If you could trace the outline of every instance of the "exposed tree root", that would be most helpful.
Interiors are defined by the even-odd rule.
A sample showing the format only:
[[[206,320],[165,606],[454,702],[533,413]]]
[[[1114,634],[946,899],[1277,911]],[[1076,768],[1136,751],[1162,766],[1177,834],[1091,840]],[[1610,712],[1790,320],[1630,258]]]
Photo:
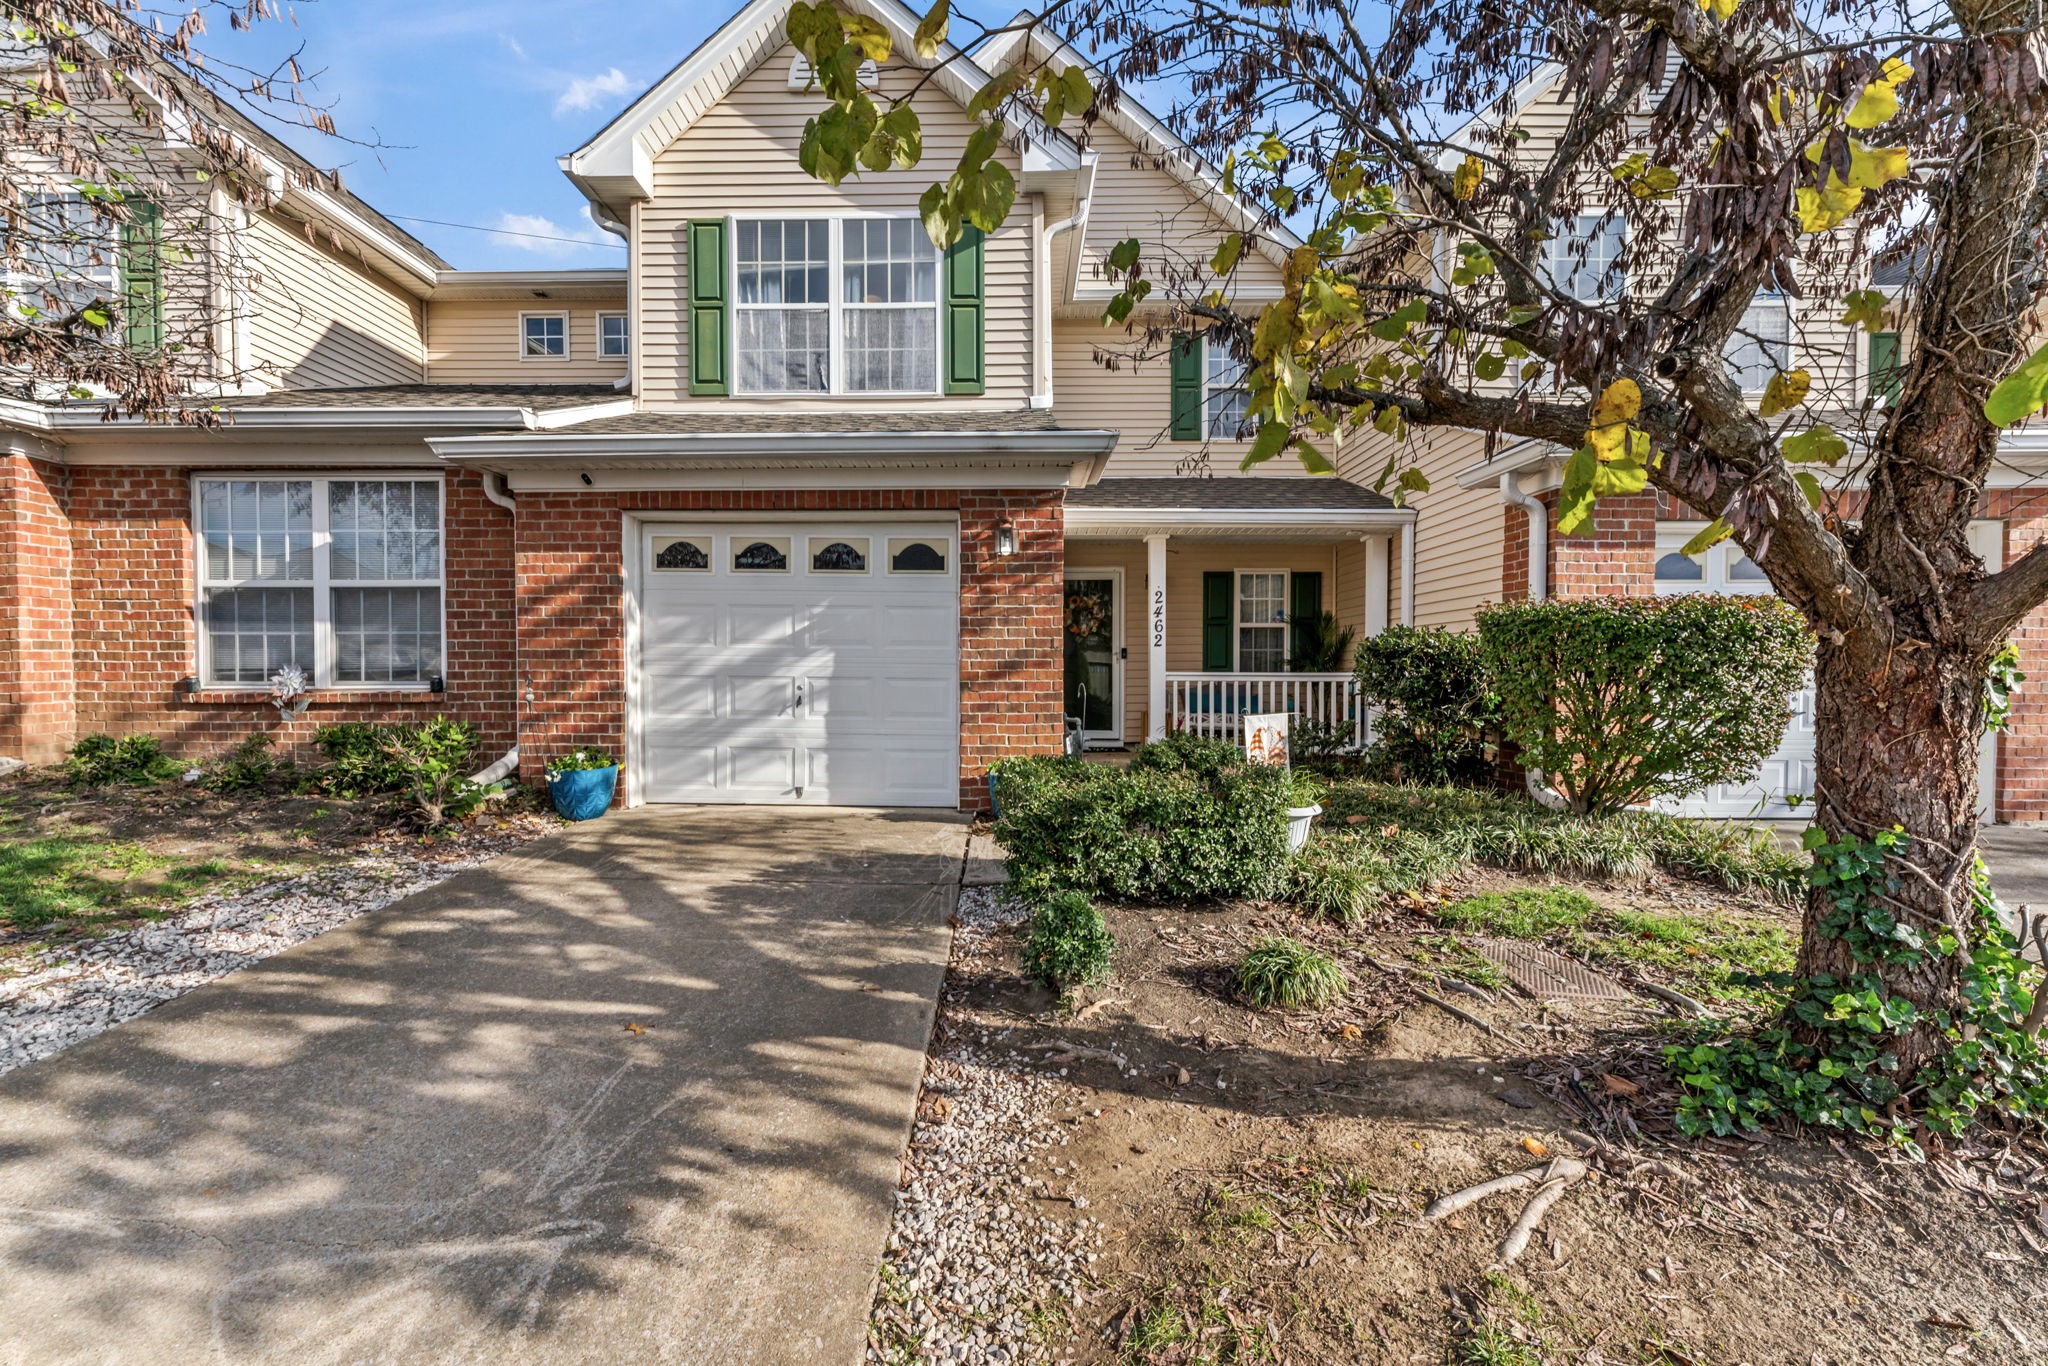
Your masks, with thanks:
[[[1546,1164],[1491,1179],[1438,1198],[1423,1211],[1426,1220],[1439,1220],[1501,1192],[1535,1187],[1535,1191],[1498,1248],[1498,1265],[1509,1266],[1520,1256],[1552,1205],[1573,1185],[1585,1178],[1591,1169],[1585,1161],[1559,1156]]]

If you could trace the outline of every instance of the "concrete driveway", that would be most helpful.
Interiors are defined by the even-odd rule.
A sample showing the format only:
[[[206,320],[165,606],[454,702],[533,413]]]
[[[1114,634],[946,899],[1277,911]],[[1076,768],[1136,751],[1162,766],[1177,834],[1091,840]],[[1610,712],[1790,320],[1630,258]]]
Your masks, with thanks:
[[[855,1362],[944,967],[967,827],[939,813],[650,808],[608,818],[461,876],[0,1081],[0,1360],[12,1362]]]

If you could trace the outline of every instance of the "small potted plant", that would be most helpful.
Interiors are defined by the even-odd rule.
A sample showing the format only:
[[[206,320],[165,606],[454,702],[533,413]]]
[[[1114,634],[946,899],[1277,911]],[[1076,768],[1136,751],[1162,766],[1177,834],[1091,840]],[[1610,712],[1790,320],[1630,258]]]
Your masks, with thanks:
[[[1298,853],[1306,846],[1315,819],[1324,812],[1320,802],[1322,792],[1318,783],[1308,774],[1297,770],[1289,770],[1284,788],[1288,826],[1288,849],[1290,854]]]
[[[598,747],[584,747],[549,761],[546,774],[551,799],[558,814],[569,821],[583,821],[597,818],[609,809],[614,796],[618,773],[618,761],[607,751]]]

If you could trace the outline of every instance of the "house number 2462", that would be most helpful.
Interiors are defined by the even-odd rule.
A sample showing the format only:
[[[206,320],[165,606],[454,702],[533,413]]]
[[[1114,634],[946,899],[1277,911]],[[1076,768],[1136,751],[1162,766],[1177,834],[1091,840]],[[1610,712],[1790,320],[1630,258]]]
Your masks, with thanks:
[[[1154,589],[1151,606],[1151,643],[1154,648],[1164,648],[1165,640],[1165,594],[1163,589]]]

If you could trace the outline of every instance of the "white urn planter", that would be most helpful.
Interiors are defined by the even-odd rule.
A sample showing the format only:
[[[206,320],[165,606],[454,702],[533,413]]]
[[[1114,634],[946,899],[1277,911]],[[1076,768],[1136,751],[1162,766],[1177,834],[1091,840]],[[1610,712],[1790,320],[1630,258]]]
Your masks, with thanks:
[[[1308,841],[1313,823],[1323,810],[1319,803],[1306,806],[1286,808],[1288,824],[1288,849],[1290,854],[1299,853]]]

